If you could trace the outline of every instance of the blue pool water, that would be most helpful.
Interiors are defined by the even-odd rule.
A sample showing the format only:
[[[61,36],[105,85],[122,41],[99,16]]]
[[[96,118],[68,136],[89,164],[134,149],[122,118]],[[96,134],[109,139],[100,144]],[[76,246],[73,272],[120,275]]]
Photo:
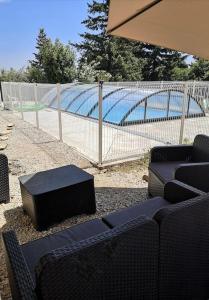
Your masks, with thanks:
[[[180,117],[182,113],[182,109],[183,93],[176,91],[167,91],[149,90],[131,89],[114,86],[104,86],[103,91],[103,105],[102,109],[103,113],[103,120],[106,122],[119,125],[123,125],[141,122],[146,122],[150,120],[171,118],[172,117]],[[65,111],[86,117],[98,119],[98,86],[94,84],[87,84],[83,85],[76,85],[66,89],[61,94],[61,109]],[[204,114],[199,104],[191,97],[189,97],[189,102],[187,108],[187,116],[199,116]],[[53,108],[57,108],[57,101],[56,98],[49,104]]]

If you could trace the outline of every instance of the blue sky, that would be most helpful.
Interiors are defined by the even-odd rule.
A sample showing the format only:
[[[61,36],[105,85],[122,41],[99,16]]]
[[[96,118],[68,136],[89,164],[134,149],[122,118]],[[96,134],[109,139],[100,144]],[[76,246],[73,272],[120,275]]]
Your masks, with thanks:
[[[84,27],[80,22],[87,17],[87,0],[0,0],[0,68],[11,68],[9,67],[19,68],[27,65],[28,59],[32,58],[32,54],[35,50],[36,38],[40,27],[44,27],[48,36],[54,40],[57,36],[62,42],[67,43],[69,40],[75,42],[80,40],[79,33],[84,32]]]
[[[67,43],[68,41],[75,42],[79,41],[80,39],[79,33],[83,32],[85,28],[81,23],[87,16],[87,4],[88,0],[0,0],[0,68],[19,68],[27,66],[28,60],[32,58],[35,50],[36,39],[38,32],[41,27],[44,27],[48,36],[53,40],[58,37],[63,43]],[[191,63],[191,56],[186,60]]]

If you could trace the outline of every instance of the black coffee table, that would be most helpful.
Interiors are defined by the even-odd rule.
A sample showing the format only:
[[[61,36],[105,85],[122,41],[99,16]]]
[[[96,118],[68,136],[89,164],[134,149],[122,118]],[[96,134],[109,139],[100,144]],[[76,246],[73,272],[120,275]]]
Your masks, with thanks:
[[[81,169],[73,165],[72,165],[62,167],[37,173],[19,177],[21,191],[24,211],[30,216],[34,225],[37,230],[42,230],[47,229],[48,226],[61,221],[69,217],[84,213],[89,214],[95,213],[96,209],[94,182],[94,177]]]

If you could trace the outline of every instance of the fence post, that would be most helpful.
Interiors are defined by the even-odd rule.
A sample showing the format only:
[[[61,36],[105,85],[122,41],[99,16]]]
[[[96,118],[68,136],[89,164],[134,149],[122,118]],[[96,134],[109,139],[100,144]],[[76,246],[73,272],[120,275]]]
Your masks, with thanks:
[[[167,108],[167,112],[166,116],[168,119],[169,115],[170,103],[171,94],[171,91],[168,91],[168,95]]]
[[[103,115],[102,108],[103,102],[102,104],[103,98],[103,81],[99,81],[99,91],[98,96],[99,94],[98,105],[99,110],[98,127],[99,125],[98,132],[99,136],[98,137],[98,162],[101,167],[102,163],[102,159],[103,155],[102,150],[103,152],[102,145],[102,139],[103,139],[102,135],[103,131],[102,133],[103,120],[102,115]]]
[[[35,105],[36,119],[36,125],[39,130],[39,119],[38,104],[37,89],[37,83],[34,83],[34,95]]]
[[[21,118],[24,120],[23,110],[22,101],[21,87],[21,83],[19,83],[19,100],[20,104]]]
[[[58,115],[59,131],[59,139],[62,143],[63,140],[62,131],[62,118],[61,114],[60,99],[60,84],[57,84],[57,97],[58,111]]]
[[[180,129],[179,144],[182,144],[183,142],[184,126],[185,120],[185,116],[187,104],[188,92],[188,82],[186,82],[184,86],[184,92],[182,104],[182,111],[181,124]]]
[[[147,97],[144,102],[144,121],[146,121],[147,109]]]
[[[9,85],[9,94],[8,101],[9,99],[8,104],[8,109],[12,109],[12,113],[13,112],[13,108],[12,97],[12,83],[10,80]]]
[[[192,96],[193,98],[195,94],[196,82],[194,79],[193,84]]]
[[[2,83],[0,80],[0,97],[3,105],[4,105],[4,101],[3,92]]]

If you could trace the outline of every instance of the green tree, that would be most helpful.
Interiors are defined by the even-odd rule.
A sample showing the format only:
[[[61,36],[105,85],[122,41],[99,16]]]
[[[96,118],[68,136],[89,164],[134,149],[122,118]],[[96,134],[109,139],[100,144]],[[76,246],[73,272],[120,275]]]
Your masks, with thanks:
[[[137,55],[141,56],[146,59],[146,62],[142,71],[143,71],[143,76],[144,80],[149,80],[153,81],[158,80],[164,80],[168,81],[172,79],[173,71],[174,68],[187,68],[187,65],[185,61],[187,55],[183,55],[182,53],[168,49],[147,44],[143,44],[142,48]]]
[[[12,68],[9,70],[1,69],[0,72],[0,81],[5,81],[10,82],[8,81],[19,82],[27,82],[28,80],[28,76],[27,72],[24,68],[18,69],[20,70],[16,70]]]
[[[112,80],[116,81],[121,80],[171,80],[173,72],[173,68],[180,67],[186,68],[185,60],[186,56],[178,52],[158,47],[143,43],[132,41],[125,39],[106,35],[106,29],[109,5],[109,0],[93,0],[88,3],[88,18],[83,21],[87,31],[81,34],[82,42],[75,45],[81,53],[80,65],[85,59],[89,64],[92,61],[98,62],[97,68],[106,71],[112,75]]]
[[[35,82],[47,82],[47,79],[45,75],[44,66],[43,60],[44,62],[45,55],[48,49],[51,45],[51,41],[47,36],[45,32],[44,28],[41,28],[39,32],[38,36],[36,40],[36,53],[33,53],[34,57],[34,59],[29,61],[30,67],[29,65],[28,70],[29,80]]]
[[[209,80],[209,62],[208,60],[200,59],[202,58],[197,58],[195,62],[192,63],[189,72],[189,79],[196,80]]]
[[[43,66],[46,78],[47,78],[48,82],[55,83],[57,82],[64,83],[72,82],[76,77],[75,56],[74,52],[71,49],[70,45],[64,45],[58,40],[60,39],[56,39],[55,44],[51,43],[49,47],[46,48],[43,59]]]
[[[142,80],[142,73],[141,71],[144,64],[143,60],[135,56],[133,52],[133,48],[137,43],[128,41],[125,39],[113,37],[106,34],[106,29],[109,1],[98,1],[94,0],[90,3],[88,3],[88,18],[82,22],[86,27],[86,32],[80,35],[83,39],[81,43],[73,45],[81,52],[81,57],[79,65],[81,69],[83,62],[88,64],[93,61],[96,62],[96,69],[105,71],[111,75],[113,81],[118,80]]]
[[[35,55],[35,59],[30,61],[30,65],[28,71],[30,81],[42,82],[51,83],[58,83],[56,82],[63,83],[72,82],[76,77],[75,55],[71,48],[70,44],[65,45],[60,42],[57,38],[54,43],[45,35],[44,29],[40,29],[39,35],[38,35],[36,48],[38,52],[33,55]]]
[[[27,68],[28,80],[29,82],[33,82],[42,83],[47,82],[47,80],[45,76],[44,71],[43,72],[40,68],[33,66],[29,65]]]
[[[40,28],[40,30],[38,36],[36,40],[36,47],[37,53],[33,53],[34,57],[35,57],[34,59],[29,61],[32,66],[41,68],[43,63],[44,55],[44,51],[43,53],[44,48],[46,48],[49,44],[50,46],[51,41],[50,40],[47,36],[45,32],[44,28]]]
[[[187,81],[189,78],[189,70],[188,66],[187,68],[174,67],[172,71],[171,80],[178,81]]]
[[[79,69],[78,76],[79,81],[83,82],[90,83],[100,80],[108,81],[112,78],[111,74],[103,70],[98,70],[96,69],[98,64],[94,61],[93,61],[89,63],[86,62],[82,63],[82,64]]]

